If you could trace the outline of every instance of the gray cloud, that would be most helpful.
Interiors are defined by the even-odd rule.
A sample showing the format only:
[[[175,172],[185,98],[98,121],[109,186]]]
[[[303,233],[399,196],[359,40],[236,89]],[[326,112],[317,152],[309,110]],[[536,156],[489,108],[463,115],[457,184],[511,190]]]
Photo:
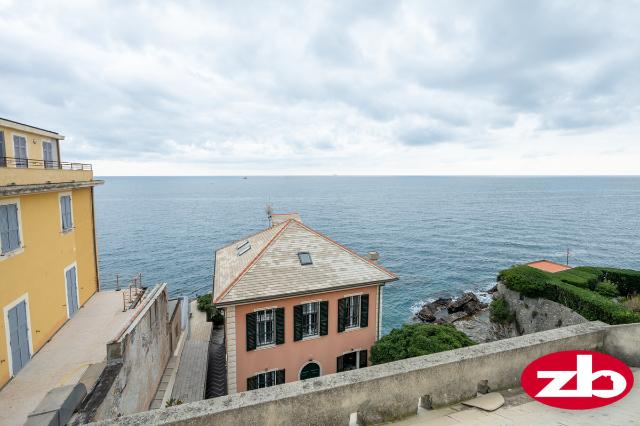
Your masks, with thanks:
[[[639,2],[490,1],[486,2],[352,1],[316,4],[268,2],[233,2],[214,4],[198,1],[84,2],[64,1],[52,6],[48,1],[0,1],[0,88],[0,116],[53,128],[69,136],[63,152],[69,159],[91,161],[157,162],[171,157],[188,169],[189,162],[243,165],[258,172],[297,162],[325,171],[338,166],[361,170],[381,170],[390,155],[398,155],[396,169],[437,145],[477,148],[503,154],[506,145],[492,146],[497,131],[532,137],[581,132],[587,136],[623,126],[640,126],[640,33]]]

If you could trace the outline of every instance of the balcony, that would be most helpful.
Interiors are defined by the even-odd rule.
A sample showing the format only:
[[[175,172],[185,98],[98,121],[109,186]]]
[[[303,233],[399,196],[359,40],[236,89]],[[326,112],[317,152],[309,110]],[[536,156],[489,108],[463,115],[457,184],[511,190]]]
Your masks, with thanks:
[[[67,162],[37,159],[6,157],[0,157],[0,186],[26,185],[56,183],[77,182],[93,181],[93,173],[91,164]]]

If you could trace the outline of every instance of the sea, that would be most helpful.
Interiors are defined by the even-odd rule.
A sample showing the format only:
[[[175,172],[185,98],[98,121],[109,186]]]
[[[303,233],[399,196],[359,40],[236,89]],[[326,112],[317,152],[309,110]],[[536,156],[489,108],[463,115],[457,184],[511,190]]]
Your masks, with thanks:
[[[351,177],[337,176],[315,177],[250,177],[101,177],[107,182],[95,190],[96,227],[99,256],[99,270],[102,288],[115,288],[117,274],[122,285],[140,272],[144,285],[167,282],[172,296],[195,296],[211,291],[215,249],[268,226],[265,205],[270,204],[275,212],[298,212],[306,224],[362,254],[372,251],[380,252],[380,262],[398,275],[399,280],[384,287],[383,332],[408,322],[422,303],[443,296],[456,296],[466,291],[482,293],[494,285],[499,271],[512,265],[542,259],[564,263],[568,260],[570,265],[602,265],[640,269],[640,177]]]

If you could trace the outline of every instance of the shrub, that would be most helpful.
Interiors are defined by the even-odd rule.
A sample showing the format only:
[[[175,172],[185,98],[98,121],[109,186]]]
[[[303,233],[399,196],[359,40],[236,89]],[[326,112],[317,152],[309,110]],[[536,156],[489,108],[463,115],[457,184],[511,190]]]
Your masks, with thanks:
[[[611,282],[607,280],[597,283],[595,287],[595,291],[603,296],[611,298],[619,296],[619,292],[617,286]]]
[[[510,268],[501,272],[498,277],[509,289],[517,291],[526,296],[533,297],[542,297],[562,304],[572,309],[589,320],[599,320],[611,324],[620,324],[640,321],[640,315],[602,295],[590,290],[588,286],[580,287],[566,282],[565,280],[576,281],[575,274],[571,280],[569,271],[553,274],[542,271],[524,265]],[[621,294],[626,295],[621,289],[620,284],[617,280],[625,276],[627,288],[632,288],[635,284],[636,271],[604,269],[588,267],[575,268],[580,275],[591,276],[587,281],[607,273],[612,282],[616,284]],[[610,273],[614,270],[618,275]]]
[[[498,276],[498,280],[503,282],[508,288],[517,291],[526,296],[531,297],[541,297],[544,293],[545,284],[548,278],[548,274],[537,269],[524,265],[520,266],[517,266],[501,271]]]
[[[620,294],[626,296],[640,293],[640,272],[632,270],[609,268],[603,268],[600,277],[601,280],[609,280],[616,285]]]
[[[220,311],[212,304],[212,294],[205,294],[197,298],[197,306],[199,311],[205,312],[207,317],[207,321],[211,322],[215,325],[222,325],[224,322],[224,318]]]
[[[208,311],[211,307],[213,307],[212,301],[212,297],[211,293],[200,296],[198,296],[197,301],[197,306],[199,311],[204,312]]]
[[[489,307],[490,311],[490,318],[492,322],[499,323],[508,323],[514,320],[514,313],[510,309],[508,304],[505,299],[501,297],[496,299],[492,301]]]
[[[624,306],[615,302],[610,299],[592,291],[561,282],[551,282],[547,285],[544,297],[548,299],[562,304],[572,309],[584,317],[589,320],[598,320],[610,324],[620,324],[640,321],[640,315],[629,310]]]
[[[408,358],[435,353],[468,346],[475,344],[466,334],[458,330],[452,324],[405,324],[401,328],[395,329],[375,343],[371,350],[372,363],[375,365]]]

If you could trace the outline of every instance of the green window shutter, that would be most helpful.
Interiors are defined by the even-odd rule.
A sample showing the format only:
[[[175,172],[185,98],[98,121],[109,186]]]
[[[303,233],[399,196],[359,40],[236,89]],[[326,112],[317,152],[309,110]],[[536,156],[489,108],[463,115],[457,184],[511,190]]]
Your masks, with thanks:
[[[294,341],[302,340],[303,336],[303,305],[297,305],[293,307],[294,315]]]
[[[257,313],[253,312],[246,314],[246,343],[247,351],[251,351],[256,349],[256,321]]]
[[[247,390],[252,390],[257,389],[258,385],[257,384],[257,376],[254,376],[247,378]]]
[[[285,315],[284,308],[275,308],[276,326],[276,345],[279,345],[285,343]]]
[[[281,370],[276,371],[276,385],[282,384],[285,383],[285,369],[281,369]]]
[[[363,368],[367,367],[368,363],[367,355],[367,350],[361,350],[359,354],[359,368]]]
[[[344,358],[343,356],[339,356],[338,358],[337,356],[337,366],[336,371],[338,372],[342,372],[344,368],[344,362],[343,364]]]
[[[362,296],[361,294],[360,311],[360,327],[367,327],[368,325],[369,309],[369,295],[367,294],[363,294]]]
[[[345,329],[347,311],[346,310],[346,299],[343,298],[338,300],[338,331],[339,333],[344,331]]]
[[[320,328],[319,326],[320,335],[323,336],[328,334],[328,301],[321,301],[320,304]]]

